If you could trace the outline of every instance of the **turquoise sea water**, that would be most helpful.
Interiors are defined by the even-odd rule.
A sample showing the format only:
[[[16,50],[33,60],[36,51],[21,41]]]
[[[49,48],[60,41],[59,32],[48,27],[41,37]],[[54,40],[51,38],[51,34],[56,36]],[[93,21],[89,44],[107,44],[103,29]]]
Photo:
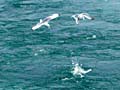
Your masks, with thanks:
[[[120,90],[120,67],[119,69],[120,63],[120,0],[0,0],[0,90]],[[39,22],[39,19],[50,15],[54,13],[60,13],[60,17],[50,22],[51,30],[44,26],[39,29],[35,31],[32,31],[32,26]],[[71,62],[75,60],[77,63],[82,64],[84,68],[87,69],[91,68],[92,70],[90,73],[86,74],[84,78],[80,78],[80,76],[75,76],[71,73],[73,66]],[[82,12],[86,12],[93,16],[96,19],[91,21],[90,20],[80,21],[80,25],[76,25],[74,20],[71,17],[71,15]],[[92,38],[93,35],[96,35],[96,38]]]

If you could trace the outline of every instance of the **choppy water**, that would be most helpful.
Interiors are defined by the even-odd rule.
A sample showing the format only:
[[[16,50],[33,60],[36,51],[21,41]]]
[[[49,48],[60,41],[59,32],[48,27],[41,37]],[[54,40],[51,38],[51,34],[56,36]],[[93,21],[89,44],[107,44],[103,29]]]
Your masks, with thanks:
[[[120,63],[120,0],[0,0],[0,90],[119,90],[120,88],[120,67],[119,69]],[[54,13],[60,13],[61,17],[55,20],[50,22],[53,30],[49,30],[47,27],[43,27],[35,31],[32,31],[31,27],[38,22],[40,18],[44,18],[50,15]],[[86,74],[84,78],[80,78],[79,76],[74,76],[71,72],[73,67],[72,60],[77,60],[77,63],[82,64],[85,69],[91,68],[92,70],[90,73]],[[91,15],[95,17],[95,20],[91,21],[83,21],[77,26],[70,16],[76,13],[80,13],[81,12],[87,12]],[[95,34],[97,38],[92,38]]]

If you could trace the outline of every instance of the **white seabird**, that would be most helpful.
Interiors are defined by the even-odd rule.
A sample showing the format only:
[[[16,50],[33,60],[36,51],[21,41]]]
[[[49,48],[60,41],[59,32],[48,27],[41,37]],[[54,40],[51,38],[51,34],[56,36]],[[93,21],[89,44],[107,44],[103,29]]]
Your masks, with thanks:
[[[91,17],[88,13],[80,13],[82,14],[78,14],[72,15],[72,18],[74,18],[76,23],[77,24],[78,24],[80,19],[86,20],[85,19],[93,20],[95,18]]]
[[[32,30],[35,30],[39,28],[44,25],[48,27],[49,28],[50,28],[50,24],[48,22],[60,16],[58,15],[60,14],[55,13],[57,14],[51,14],[53,15],[49,16],[42,20],[41,18],[40,21],[40,22],[36,24],[36,25],[32,27]]]
[[[85,70],[82,68],[82,64],[81,63],[81,68],[78,63],[77,64],[76,63],[73,71],[73,75],[80,75],[82,79],[83,76],[84,78],[84,74],[88,73],[89,72],[93,70],[91,69]]]

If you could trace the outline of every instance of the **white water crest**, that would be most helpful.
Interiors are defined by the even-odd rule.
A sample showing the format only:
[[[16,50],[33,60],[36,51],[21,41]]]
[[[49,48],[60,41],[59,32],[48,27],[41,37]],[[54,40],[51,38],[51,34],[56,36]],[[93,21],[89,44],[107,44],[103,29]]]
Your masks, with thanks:
[[[90,36],[92,37],[88,37],[85,39],[96,39],[98,37],[95,35]]]

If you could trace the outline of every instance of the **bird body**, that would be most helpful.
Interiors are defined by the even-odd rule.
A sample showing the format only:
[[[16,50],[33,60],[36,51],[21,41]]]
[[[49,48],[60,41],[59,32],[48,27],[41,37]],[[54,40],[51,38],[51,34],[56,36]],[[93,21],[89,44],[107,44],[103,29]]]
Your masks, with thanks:
[[[93,20],[95,18],[91,17],[88,13],[80,13],[82,14],[78,14],[72,15],[72,18],[75,19],[76,24],[79,24],[79,20],[81,19],[85,20],[86,19]]]
[[[40,21],[40,22],[36,24],[36,25],[32,27],[32,30],[35,30],[39,28],[44,25],[48,27],[49,28],[50,28],[50,24],[48,22],[60,16],[58,15],[60,14],[55,13],[57,14],[51,14],[53,15],[49,16],[42,20],[41,18]]]
[[[73,75],[80,75],[82,77],[80,78],[85,77],[83,75],[93,70],[91,69],[85,70],[82,68],[82,64],[80,68],[79,64],[75,64],[74,70],[73,71]]]

